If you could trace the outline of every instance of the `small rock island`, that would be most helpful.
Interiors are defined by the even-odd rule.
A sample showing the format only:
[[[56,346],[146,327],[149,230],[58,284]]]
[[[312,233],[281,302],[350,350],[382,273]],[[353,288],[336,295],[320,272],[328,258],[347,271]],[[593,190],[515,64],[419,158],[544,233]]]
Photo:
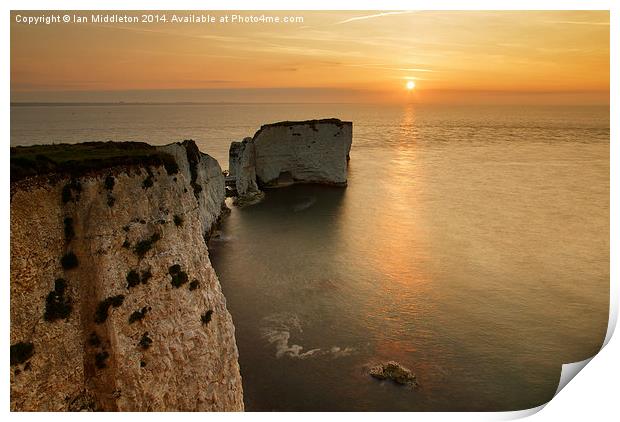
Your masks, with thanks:
[[[287,121],[264,125],[253,136],[231,144],[229,154],[229,174],[227,182],[231,187],[237,203],[242,204],[254,203],[262,197],[261,189],[285,186],[295,183],[311,183],[346,186],[347,182],[347,167],[352,141],[352,122],[345,122],[335,118],[329,119],[298,121]]]
[[[413,388],[417,387],[418,383],[415,375],[411,371],[395,361],[390,361],[371,367],[369,371],[369,375],[376,379],[383,381],[384,380],[389,380],[399,385],[404,385]]]

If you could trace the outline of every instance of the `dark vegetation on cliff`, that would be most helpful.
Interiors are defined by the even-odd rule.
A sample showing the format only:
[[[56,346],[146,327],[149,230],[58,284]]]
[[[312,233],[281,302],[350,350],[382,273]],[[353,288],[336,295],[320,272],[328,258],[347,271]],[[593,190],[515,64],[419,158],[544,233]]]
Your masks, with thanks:
[[[63,204],[68,204],[67,203],[72,201],[76,202],[79,201],[81,191],[82,191],[81,183],[77,179],[73,179],[64,186],[62,190],[61,197]]]
[[[148,332],[144,332],[138,344],[141,348],[145,350],[149,348],[153,342],[153,341],[149,336]]]
[[[209,310],[207,311],[201,315],[201,320],[204,325],[208,325],[208,324],[211,320],[213,312],[213,310]]]
[[[145,285],[152,276],[152,274],[149,270],[143,271],[139,274],[136,270],[130,270],[126,277],[127,285],[127,289],[138,286],[141,283]]]
[[[105,180],[104,183],[106,190],[111,191],[112,191],[115,184],[115,180],[113,176],[112,175],[108,175]]]
[[[65,217],[64,220],[64,230],[65,238],[67,242],[71,241],[75,235],[75,233],[73,225],[73,218],[69,217]]]
[[[68,252],[61,259],[61,263],[62,267],[66,270],[76,268],[79,264],[79,262],[77,256],[72,252]]]
[[[141,271],[141,283],[145,285],[152,276],[152,273],[149,271],[151,270]]]
[[[20,342],[15,344],[11,345],[10,350],[10,364],[11,366],[23,363],[30,359],[34,354],[34,347],[33,343]]]
[[[128,321],[130,325],[134,322],[142,320],[146,315],[149,309],[146,307],[144,307],[139,310],[135,311],[129,316],[129,320]]]
[[[104,186],[107,191],[107,203],[109,207],[112,207],[116,201],[112,193],[115,184],[115,180],[114,178],[111,174],[105,177]]]
[[[88,172],[106,169],[111,167],[140,165],[145,166],[164,166],[168,174],[177,174],[178,166],[172,155],[157,150],[155,146],[140,142],[111,142],[88,142],[76,144],[64,144],[25,146],[12,147],[10,152],[11,156],[11,183],[33,176],[59,174],[74,176],[78,176]],[[106,182],[106,189],[111,190],[113,186],[112,180]]]
[[[89,337],[88,340],[88,344],[94,347],[100,346],[101,345],[101,341],[99,337],[96,332],[92,332]]]
[[[202,187],[197,181],[198,174],[197,169],[198,164],[201,158],[201,153],[198,148],[197,144],[192,140],[186,140],[181,143],[185,148],[190,171],[191,179],[190,184],[193,190],[195,198],[198,200],[200,192],[202,191]]]
[[[143,189],[147,189],[153,186],[154,184],[154,176],[150,168],[148,167],[146,168],[147,172],[147,176],[143,181]]]
[[[106,321],[108,317],[108,311],[110,307],[117,307],[121,306],[124,301],[125,297],[124,295],[117,295],[115,296],[109,297],[102,301],[98,304],[97,309],[95,313],[95,320],[94,318],[95,323],[100,324]]]
[[[178,288],[189,281],[187,273],[181,270],[181,266],[178,264],[169,267],[169,274],[171,277],[171,283],[173,287]]]
[[[136,286],[140,284],[141,281],[138,272],[134,270],[130,270],[132,271],[129,271],[126,277],[127,284],[127,288],[129,289]]]
[[[61,319],[67,319],[71,313],[72,307],[70,299],[65,295],[67,283],[64,279],[60,278],[55,281],[55,288],[48,295],[46,299],[46,306],[44,315],[44,319],[49,322]]]
[[[107,367],[107,363],[106,362],[109,357],[109,353],[107,351],[103,350],[104,351],[98,352],[95,356],[95,364],[97,368],[102,369]]]
[[[162,236],[158,233],[154,233],[150,238],[138,241],[134,247],[134,253],[140,258],[144,257],[145,254],[153,247],[154,243],[160,240]]]

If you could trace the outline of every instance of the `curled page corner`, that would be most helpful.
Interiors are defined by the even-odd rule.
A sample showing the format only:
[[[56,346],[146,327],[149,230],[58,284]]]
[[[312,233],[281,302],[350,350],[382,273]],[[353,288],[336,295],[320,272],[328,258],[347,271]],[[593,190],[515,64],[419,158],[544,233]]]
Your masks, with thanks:
[[[580,371],[584,369],[587,364],[598,354],[598,351],[595,355],[581,361],[571,363],[563,364],[558,386],[553,397],[557,396],[560,392]],[[612,295],[610,306],[610,313],[607,331],[605,338],[601,347],[601,351],[606,346],[614,333],[617,321],[618,313],[617,299],[614,299],[614,295]],[[541,406],[523,412],[527,412],[531,410],[535,410],[532,414],[537,412],[547,405],[545,404]]]
[[[578,362],[563,364],[562,367],[559,383],[552,399],[545,403],[536,407],[517,411],[505,412],[499,414],[497,420],[512,420],[524,418],[531,416],[539,412],[575,377],[593,358],[594,356]]]
[[[524,410],[502,413],[498,419],[499,420],[512,420],[524,418],[535,414],[540,411],[552,400],[596,355],[581,361],[571,363],[563,364],[562,367],[559,383],[557,388],[551,400],[539,406]]]
[[[618,309],[619,305],[618,303],[619,299],[618,290],[614,285],[614,283],[610,283],[610,310],[608,326],[605,338],[601,349],[606,346],[609,342],[615,330],[618,318]]]
[[[584,368],[594,357],[594,356],[586,359],[578,362],[563,364],[559,383],[556,391],[554,397]]]
[[[494,420],[513,420],[525,418],[533,415],[537,413],[545,407],[548,404],[546,403],[532,408],[522,410],[514,411],[503,412],[495,414]]]

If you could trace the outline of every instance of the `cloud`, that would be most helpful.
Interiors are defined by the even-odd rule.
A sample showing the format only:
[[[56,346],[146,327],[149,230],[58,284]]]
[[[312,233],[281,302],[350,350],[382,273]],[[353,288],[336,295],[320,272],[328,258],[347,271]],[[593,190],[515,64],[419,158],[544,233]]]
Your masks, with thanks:
[[[580,21],[547,21],[545,23],[553,24],[557,24],[578,25],[584,25],[603,26],[608,26],[611,24],[608,22],[602,22]]]
[[[400,71],[415,72],[434,72],[433,70],[420,68],[391,68],[387,67],[389,68],[383,68],[381,69],[392,70]]]
[[[435,72],[435,70],[425,68],[413,67],[414,68],[408,67],[394,67],[387,64],[345,64],[345,66],[354,67],[359,67],[364,68],[375,69],[392,70],[396,71],[417,72]]]
[[[347,19],[336,23],[338,25],[356,21],[363,20],[371,19],[390,15],[395,15],[415,13],[414,11],[395,11],[393,12],[384,12],[376,14],[370,15],[360,16]]]

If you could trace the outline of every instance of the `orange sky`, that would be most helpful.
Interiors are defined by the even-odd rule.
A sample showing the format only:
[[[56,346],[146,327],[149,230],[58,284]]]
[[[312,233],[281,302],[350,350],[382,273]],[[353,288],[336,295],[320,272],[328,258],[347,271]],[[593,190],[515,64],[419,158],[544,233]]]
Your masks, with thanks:
[[[609,103],[609,13],[596,11],[546,12],[537,11],[393,12],[383,15],[379,12],[238,12],[242,15],[303,16],[304,23],[270,24],[198,24],[146,23],[25,25],[16,22],[16,16],[38,16],[65,12],[12,12],[11,37],[11,101],[249,101],[345,102],[349,101],[388,102],[414,101],[423,102],[512,102]],[[404,89],[407,80],[415,80],[416,88],[411,94]],[[217,18],[234,12],[217,11],[209,13]],[[141,12],[121,12],[138,17]],[[90,17],[92,12],[75,12]],[[190,12],[176,12],[180,17]],[[175,12],[165,11],[168,18]]]

